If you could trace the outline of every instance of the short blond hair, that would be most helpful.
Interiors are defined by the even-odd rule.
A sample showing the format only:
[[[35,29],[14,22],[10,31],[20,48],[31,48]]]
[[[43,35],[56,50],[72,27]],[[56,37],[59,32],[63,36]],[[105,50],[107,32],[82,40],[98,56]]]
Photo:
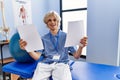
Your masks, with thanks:
[[[54,11],[51,11],[47,13],[44,17],[44,22],[46,25],[48,21],[50,16],[54,16],[56,19],[58,23],[58,27],[60,24],[61,19],[58,13]]]

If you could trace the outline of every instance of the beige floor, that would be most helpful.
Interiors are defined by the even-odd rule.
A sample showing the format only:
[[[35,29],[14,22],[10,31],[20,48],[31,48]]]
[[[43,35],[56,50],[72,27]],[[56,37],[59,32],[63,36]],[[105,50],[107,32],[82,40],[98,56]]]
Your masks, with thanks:
[[[20,77],[18,75],[12,74],[11,75],[11,80],[16,80]]]
[[[11,80],[17,80],[19,77],[19,75],[11,74]],[[33,80],[31,79],[26,79],[29,80]]]

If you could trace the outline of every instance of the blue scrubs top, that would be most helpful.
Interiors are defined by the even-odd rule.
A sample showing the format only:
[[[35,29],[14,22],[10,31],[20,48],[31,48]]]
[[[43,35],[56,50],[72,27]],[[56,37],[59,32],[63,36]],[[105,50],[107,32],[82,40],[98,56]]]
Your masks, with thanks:
[[[42,62],[50,64],[49,63],[57,62],[62,63],[60,62],[65,63],[67,63],[69,61],[68,54],[71,53],[72,53],[72,54],[76,51],[74,47],[64,47],[65,45],[66,37],[66,33],[60,30],[59,30],[57,34],[58,35],[52,35],[50,32],[43,36],[42,38],[44,49],[43,51],[42,49],[42,55],[44,55],[44,60],[43,58]],[[59,60],[55,60],[54,61],[53,56],[57,54],[61,55],[60,56]]]

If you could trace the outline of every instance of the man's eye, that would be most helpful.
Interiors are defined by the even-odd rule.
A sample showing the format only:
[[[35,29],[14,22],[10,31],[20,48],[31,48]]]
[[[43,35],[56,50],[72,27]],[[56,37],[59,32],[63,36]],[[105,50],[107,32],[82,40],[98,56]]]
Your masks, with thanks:
[[[51,22],[53,20],[49,19],[48,22]]]
[[[55,18],[53,21],[57,21]]]

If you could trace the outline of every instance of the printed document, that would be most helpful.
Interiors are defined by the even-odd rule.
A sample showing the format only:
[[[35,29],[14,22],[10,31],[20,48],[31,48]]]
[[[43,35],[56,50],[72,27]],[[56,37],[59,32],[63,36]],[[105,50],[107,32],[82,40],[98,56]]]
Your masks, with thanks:
[[[79,20],[81,21],[69,21],[68,24],[68,29],[67,36],[66,40],[65,47],[74,46],[76,46],[80,44],[80,39],[82,39],[85,35],[84,27],[83,20]]]
[[[42,42],[41,37],[38,32],[36,27],[32,24],[28,24],[26,25],[22,25],[17,27],[19,35],[20,35],[20,38],[27,42],[27,46],[25,48],[27,52],[36,51],[34,50],[39,50],[43,49],[43,45]]]

